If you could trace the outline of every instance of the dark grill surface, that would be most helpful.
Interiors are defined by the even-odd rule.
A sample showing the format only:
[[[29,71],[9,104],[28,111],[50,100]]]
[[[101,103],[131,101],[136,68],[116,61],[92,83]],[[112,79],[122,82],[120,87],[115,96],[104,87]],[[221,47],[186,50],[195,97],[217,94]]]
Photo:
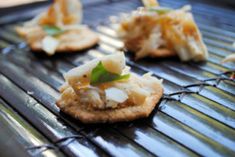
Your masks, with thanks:
[[[0,101],[0,146],[6,150],[0,150],[0,156],[7,155],[2,153],[6,152],[22,156],[26,156],[25,152],[32,156],[82,156],[86,157],[101,156],[204,156],[214,157],[219,156],[235,156],[235,82],[230,76],[234,72],[235,64],[231,63],[221,64],[222,57],[235,52],[235,48],[231,46],[235,39],[235,12],[231,6],[226,6],[213,5],[208,2],[184,0],[173,1],[169,0],[160,1],[161,5],[176,8],[189,3],[193,6],[193,13],[202,33],[210,54],[209,60],[205,63],[182,63],[176,59],[144,59],[135,63],[131,56],[127,53],[127,64],[132,67],[133,72],[141,74],[151,71],[156,77],[164,79],[164,97],[149,118],[123,123],[100,125],[85,125],[60,112],[55,105],[55,100],[59,95],[58,88],[64,81],[62,75],[66,71],[91,59],[122,50],[123,44],[116,38],[115,33],[109,25],[108,17],[123,12],[129,12],[137,7],[142,5],[140,1],[114,1],[102,0],[84,1],[84,23],[88,24],[100,34],[101,43],[95,47],[85,52],[67,55],[56,55],[50,58],[44,55],[32,53],[22,39],[15,34],[14,27],[23,21],[31,18],[48,5],[48,3],[24,6],[21,12],[16,10],[11,13],[1,12],[0,21]]]

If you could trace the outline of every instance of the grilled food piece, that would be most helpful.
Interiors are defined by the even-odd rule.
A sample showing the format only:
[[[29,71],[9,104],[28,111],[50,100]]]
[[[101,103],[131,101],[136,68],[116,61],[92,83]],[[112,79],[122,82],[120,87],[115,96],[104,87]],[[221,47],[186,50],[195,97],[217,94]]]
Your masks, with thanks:
[[[119,22],[116,26],[117,32],[119,36],[124,42],[127,49],[135,53],[136,60],[147,56],[154,57],[167,57],[174,56],[178,55],[182,61],[190,61],[188,60],[199,61],[206,60],[208,56],[207,48],[203,42],[201,34],[190,12],[191,6],[185,6],[182,8],[175,10],[158,6],[154,6],[147,4],[151,7],[144,7],[132,12],[131,14],[123,14],[120,18]]]
[[[231,62],[235,62],[235,53],[228,55],[222,60],[222,63]],[[235,49],[235,41],[232,45]]]
[[[227,56],[222,60],[222,63],[231,62],[235,62],[235,54],[231,54]]]
[[[121,121],[128,121],[148,116],[152,111],[163,94],[163,89],[161,83],[162,81],[154,77],[149,73],[142,76],[139,76],[133,73],[129,72],[129,68],[125,64],[125,57],[123,53],[115,53],[117,54],[110,55],[90,61],[85,64],[71,70],[64,75],[66,81],[60,89],[61,95],[56,104],[63,111],[85,123],[111,123]]]
[[[44,12],[40,14],[30,21],[23,24],[23,26],[16,28],[17,33],[24,38],[25,38],[32,50],[41,51],[45,51],[48,55],[52,55],[56,52],[72,52],[82,50],[90,47],[94,45],[98,42],[98,35],[92,31],[86,26],[80,24],[82,19],[82,7],[79,0],[54,0],[54,3]]]

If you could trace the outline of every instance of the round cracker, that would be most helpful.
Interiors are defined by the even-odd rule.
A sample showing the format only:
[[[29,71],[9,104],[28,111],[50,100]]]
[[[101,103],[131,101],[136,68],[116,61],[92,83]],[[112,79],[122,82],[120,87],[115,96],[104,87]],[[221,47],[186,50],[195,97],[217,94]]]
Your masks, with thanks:
[[[66,96],[68,101],[64,101],[63,99],[59,99],[56,103],[56,104],[62,111],[79,120],[84,123],[111,123],[123,121],[129,121],[134,120],[140,118],[148,117],[151,112],[152,112],[156,105],[159,101],[163,94],[163,89],[160,83],[158,89],[157,94],[152,95],[146,98],[145,102],[143,104],[125,107],[116,109],[96,110],[87,110],[80,106],[75,99],[75,94],[73,90],[70,90],[70,93]]]
[[[77,51],[81,51],[91,47],[98,43],[99,39],[98,35],[94,32],[91,30],[87,28],[88,29],[83,29],[79,31],[75,30],[72,30],[64,33],[58,37],[57,38],[60,42],[59,46],[56,49],[56,53],[60,52],[64,52],[68,53]],[[29,44],[30,48],[34,51],[43,51],[42,48],[42,41],[41,39],[33,42],[29,42]]]

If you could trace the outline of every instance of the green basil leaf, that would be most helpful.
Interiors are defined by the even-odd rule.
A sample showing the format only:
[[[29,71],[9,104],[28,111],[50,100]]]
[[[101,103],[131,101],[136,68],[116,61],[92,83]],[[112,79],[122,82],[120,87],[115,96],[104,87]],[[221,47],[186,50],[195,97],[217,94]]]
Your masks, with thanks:
[[[172,11],[172,9],[163,7],[152,7],[147,10],[151,11],[156,12],[161,15],[162,14],[168,13],[168,12]]]
[[[130,77],[130,74],[121,75],[113,73],[110,72],[106,70],[102,63],[103,62],[99,62],[96,67],[92,70],[91,77],[91,81],[90,81],[92,85],[96,85],[97,84],[109,82],[116,81],[120,80],[127,79]]]
[[[48,35],[52,36],[56,36],[62,34],[64,31],[60,28],[56,26],[49,25],[45,25],[44,24],[43,29]]]
[[[130,76],[130,74],[123,74],[125,75],[120,75],[115,79],[114,80],[114,81],[128,79]]]

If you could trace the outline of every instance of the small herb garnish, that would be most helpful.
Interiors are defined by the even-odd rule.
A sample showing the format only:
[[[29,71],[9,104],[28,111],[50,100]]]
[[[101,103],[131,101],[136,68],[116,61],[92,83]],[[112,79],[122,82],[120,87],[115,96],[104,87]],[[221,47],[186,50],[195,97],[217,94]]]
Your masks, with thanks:
[[[150,11],[156,12],[161,15],[162,14],[168,13],[168,12],[172,11],[172,9],[163,7],[151,7],[147,9]]]
[[[61,34],[65,31],[60,28],[56,26],[49,25],[45,25],[44,24],[43,29],[48,35],[52,36],[56,36]]]
[[[130,76],[130,74],[121,75],[113,73],[110,72],[106,70],[102,63],[103,62],[99,62],[96,67],[92,70],[91,77],[91,84],[93,85],[102,83],[115,81],[119,80],[128,79]]]

